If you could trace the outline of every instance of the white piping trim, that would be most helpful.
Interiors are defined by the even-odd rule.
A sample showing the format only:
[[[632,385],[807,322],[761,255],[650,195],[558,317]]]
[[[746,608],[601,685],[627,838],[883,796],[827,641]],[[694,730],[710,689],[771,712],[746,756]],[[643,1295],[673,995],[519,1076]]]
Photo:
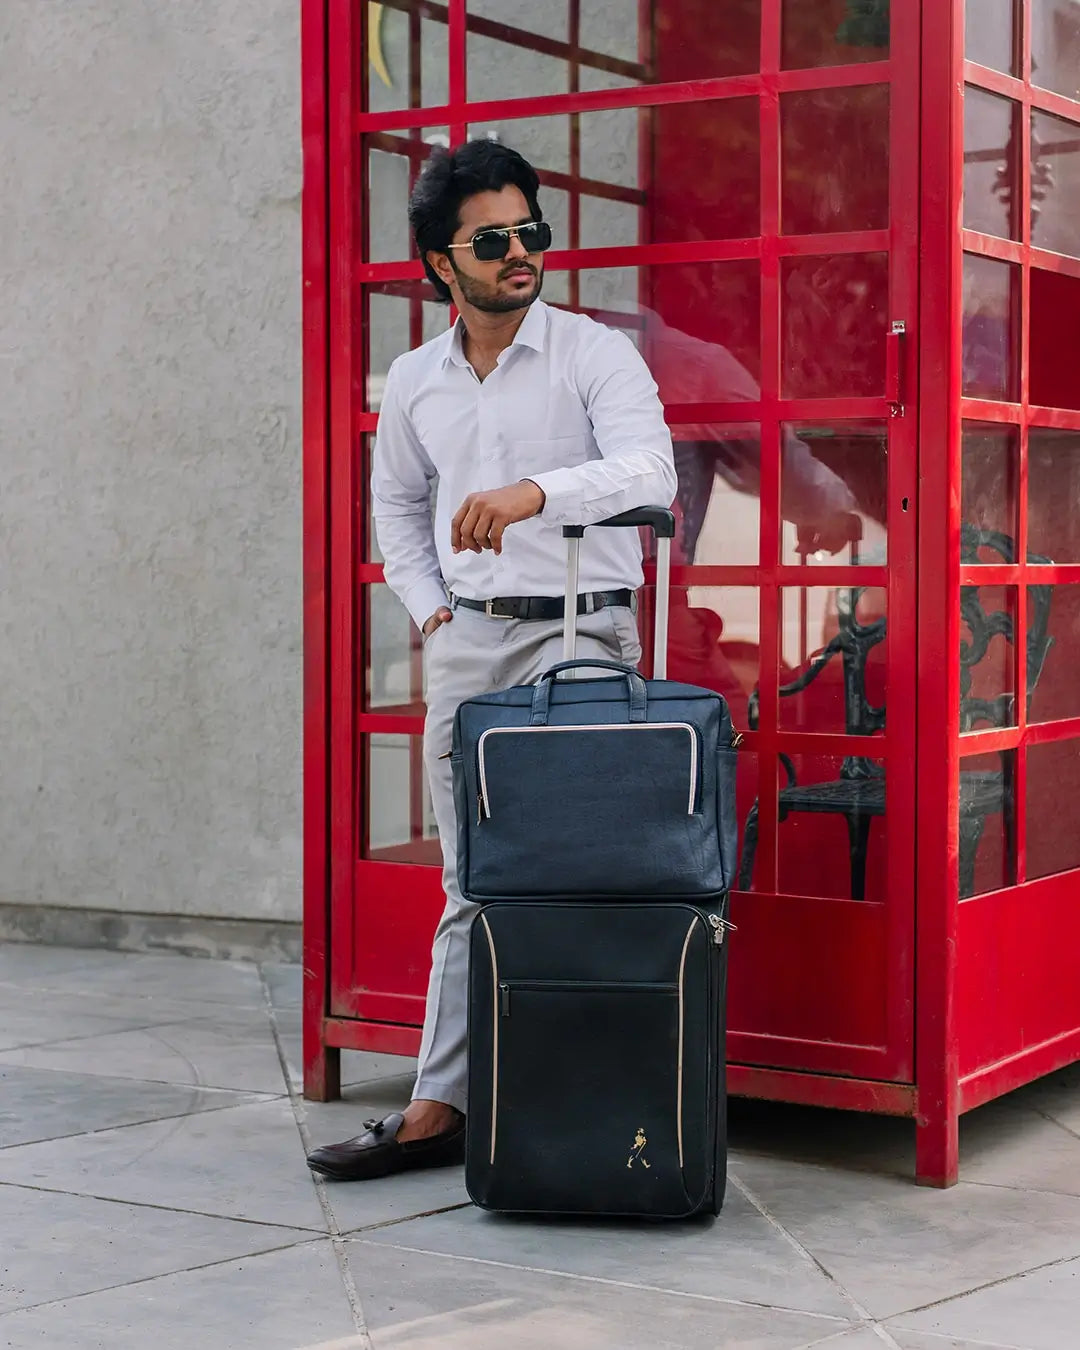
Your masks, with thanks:
[[[696,913],[692,919],[685,938],[680,959],[678,982],[678,1044],[677,1067],[677,1141],[680,1170],[683,1166],[684,1157],[683,1138],[683,1080],[684,1058],[684,983],[685,967],[690,939],[698,920]]]
[[[490,955],[492,978],[493,1032],[492,1061],[492,1097],[490,1131],[490,1164],[494,1165],[495,1157],[498,1087],[499,1043],[499,1002],[497,958],[491,930],[485,915],[481,912],[480,919],[486,933]]]
[[[485,743],[492,735],[561,732],[616,732],[662,730],[682,730],[688,733],[690,741],[690,770],[687,815],[693,815],[697,785],[698,761],[698,743],[696,730],[691,724],[679,722],[642,723],[507,727],[488,728],[480,735],[477,746],[479,786],[484,816],[490,820],[491,812],[484,755]]]

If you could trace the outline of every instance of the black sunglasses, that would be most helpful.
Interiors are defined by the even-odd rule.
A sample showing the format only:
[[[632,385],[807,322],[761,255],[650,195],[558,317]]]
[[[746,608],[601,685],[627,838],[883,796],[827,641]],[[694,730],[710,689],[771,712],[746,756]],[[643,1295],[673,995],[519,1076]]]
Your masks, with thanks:
[[[478,231],[467,243],[447,245],[449,249],[470,248],[476,261],[487,262],[504,259],[509,253],[511,237],[517,236],[527,254],[542,253],[551,247],[552,239],[551,226],[546,222],[540,221],[509,227],[495,227]]]

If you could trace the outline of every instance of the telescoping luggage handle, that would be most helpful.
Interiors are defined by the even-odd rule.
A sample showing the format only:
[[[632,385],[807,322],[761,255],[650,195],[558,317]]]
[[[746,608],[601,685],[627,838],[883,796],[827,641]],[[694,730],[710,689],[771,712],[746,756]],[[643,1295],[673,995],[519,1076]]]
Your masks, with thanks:
[[[671,543],[675,533],[675,516],[669,508],[648,506],[628,511],[596,523],[594,527],[604,528],[645,527],[652,529],[657,540],[657,562],[653,674],[656,679],[666,679],[670,596]],[[579,577],[580,543],[586,527],[582,525],[563,526],[563,534],[568,542],[568,562],[565,597],[563,660],[575,660],[577,604]]]

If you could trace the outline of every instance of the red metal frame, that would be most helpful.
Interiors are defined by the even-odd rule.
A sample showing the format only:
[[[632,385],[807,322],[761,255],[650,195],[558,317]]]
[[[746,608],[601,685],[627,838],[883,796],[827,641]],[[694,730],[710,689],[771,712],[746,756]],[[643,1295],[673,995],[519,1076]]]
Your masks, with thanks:
[[[1080,1002],[1039,988],[1031,973],[1054,966],[1053,945],[1080,937],[1072,898],[1077,872],[1027,882],[1026,747],[1080,737],[1080,716],[1029,726],[1021,697],[1016,727],[959,735],[959,586],[1008,585],[1017,593],[1014,687],[1024,689],[1027,583],[1080,584],[1080,564],[1032,568],[1027,562],[1027,442],[1029,425],[1080,430],[1080,411],[1032,407],[1028,347],[1030,268],[1080,277],[1080,261],[1031,247],[1029,119],[1031,108],[1080,121],[1080,104],[1030,86],[1030,0],[1018,0],[1024,16],[1021,79],[963,60],[964,1],[895,0],[890,60],[836,68],[781,69],[781,0],[762,0],[762,67],[757,74],[594,91],[580,89],[581,66],[648,80],[653,59],[631,67],[580,47],[579,0],[568,0],[568,42],[558,43],[467,13],[466,0],[388,0],[410,18],[409,108],[366,113],[363,8],[344,0],[303,0],[305,479],[305,1092],[316,1099],[337,1095],[340,1048],[416,1053],[422,1009],[423,957],[402,922],[433,923],[441,904],[437,870],[386,861],[357,861],[365,792],[361,736],[421,733],[415,678],[411,705],[367,710],[361,686],[365,592],[383,573],[358,548],[368,521],[364,438],[378,423],[366,400],[367,296],[379,292],[407,298],[411,341],[421,336],[422,269],[416,259],[373,263],[366,247],[367,146],[408,155],[413,176],[423,156],[422,127],[447,124],[458,143],[472,122],[565,115],[570,139],[570,172],[541,175],[569,196],[570,248],[549,255],[549,266],[569,273],[573,303],[581,268],[638,266],[647,287],[665,264],[754,259],[760,262],[760,395],[757,402],[668,405],[669,423],[756,422],[761,426],[760,548],[755,566],[675,565],[675,586],[756,586],[759,595],[760,729],[745,737],[763,786],[776,781],[777,755],[873,755],[889,773],[888,904],[779,895],[776,793],[761,790],[757,891],[734,899],[742,950],[767,955],[773,987],[798,986],[800,967],[832,972],[836,984],[878,977],[888,989],[878,1035],[865,1039],[789,1034],[744,1020],[729,1033],[730,1090],[748,1095],[915,1117],[918,1180],[944,1186],[957,1179],[959,1113],[1080,1055]],[[640,187],[628,190],[580,178],[580,113],[654,106],[750,96],[761,103],[761,234],[754,238],[580,249],[580,195],[590,193],[644,205],[655,168],[653,141],[642,134]],[[838,235],[786,236],[780,233],[780,112],[784,92],[886,83],[891,87],[893,125],[890,229]],[[887,587],[889,731],[884,739],[780,729],[778,675],[782,587]],[[892,346],[882,398],[782,398],[780,295],[783,258],[869,251],[891,253],[889,319],[906,322],[906,341]],[[798,568],[780,559],[780,423],[827,419],[888,422],[888,566]],[[1021,239],[1007,242],[961,228],[964,81],[1021,103]],[[1022,280],[1019,402],[1011,404],[964,398],[961,389],[962,262],[964,251],[1018,264]],[[1015,565],[959,565],[962,420],[1014,423],[1020,432],[1018,549]],[[1015,752],[1017,887],[959,902],[957,780],[962,760],[991,750]],[[499,38],[568,60],[567,94],[468,103],[466,32]],[[419,15],[448,24],[448,103],[419,108]],[[990,971],[1005,991],[1003,1010],[979,1023],[972,1010],[987,999]],[[1040,917],[1018,942],[1013,926],[1017,906]],[[733,1007],[753,1007],[733,962]],[[641,0],[642,53],[653,39],[647,5]],[[414,790],[410,816],[415,836],[420,799]],[[906,415],[888,417],[902,390]]]

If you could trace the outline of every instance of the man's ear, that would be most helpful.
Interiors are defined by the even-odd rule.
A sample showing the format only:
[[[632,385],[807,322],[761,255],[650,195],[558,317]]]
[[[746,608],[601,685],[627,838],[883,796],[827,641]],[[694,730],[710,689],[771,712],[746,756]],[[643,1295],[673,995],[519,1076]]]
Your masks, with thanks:
[[[455,282],[456,277],[451,263],[448,254],[430,249],[426,255],[427,262],[445,284],[450,287]]]

